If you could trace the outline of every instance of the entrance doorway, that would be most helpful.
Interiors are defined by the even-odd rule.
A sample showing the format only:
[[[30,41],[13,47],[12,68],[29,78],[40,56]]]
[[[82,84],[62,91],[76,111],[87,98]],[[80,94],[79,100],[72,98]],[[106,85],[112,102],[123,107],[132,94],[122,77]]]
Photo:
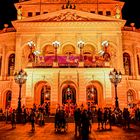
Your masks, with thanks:
[[[40,103],[41,105],[45,103],[49,103],[50,105],[50,90],[51,92],[50,86],[46,85],[44,85],[41,90]]]
[[[7,108],[11,107],[12,92],[10,91],[9,90],[6,94],[6,101],[5,108]]]
[[[97,105],[98,103],[98,97],[97,88],[93,85],[89,85],[86,89],[87,103],[89,106],[92,105]]]
[[[72,85],[68,85],[64,87],[62,91],[62,104],[72,104],[70,103],[76,104],[76,90],[75,89]]]

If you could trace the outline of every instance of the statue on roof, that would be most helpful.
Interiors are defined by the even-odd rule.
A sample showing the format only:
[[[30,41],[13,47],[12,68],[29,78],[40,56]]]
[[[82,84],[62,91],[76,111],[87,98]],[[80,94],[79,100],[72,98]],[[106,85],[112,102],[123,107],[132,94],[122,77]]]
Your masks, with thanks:
[[[117,4],[115,7],[115,18],[120,19],[121,17],[121,7]]]
[[[22,19],[22,6],[19,6],[17,9],[17,19],[20,20]]]

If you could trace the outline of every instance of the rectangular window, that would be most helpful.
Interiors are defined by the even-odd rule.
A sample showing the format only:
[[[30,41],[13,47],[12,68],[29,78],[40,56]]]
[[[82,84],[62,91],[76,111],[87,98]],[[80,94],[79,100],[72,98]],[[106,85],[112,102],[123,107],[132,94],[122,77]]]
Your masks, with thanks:
[[[28,17],[32,17],[32,12],[28,12]]]
[[[103,11],[99,11],[98,13],[99,15],[103,15]]]
[[[95,13],[95,11],[90,11],[90,13]]]
[[[111,11],[106,11],[106,16],[110,16],[111,15]]]
[[[36,12],[36,15],[40,15],[40,12]]]
[[[49,12],[43,12],[43,14],[47,14]]]

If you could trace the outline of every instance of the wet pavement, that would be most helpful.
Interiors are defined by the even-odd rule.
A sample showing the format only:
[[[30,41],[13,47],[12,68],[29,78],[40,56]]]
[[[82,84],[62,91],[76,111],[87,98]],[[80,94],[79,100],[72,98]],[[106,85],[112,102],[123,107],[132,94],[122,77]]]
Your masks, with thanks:
[[[80,138],[74,136],[74,123],[69,123],[68,126],[68,131],[65,133],[56,133],[54,130],[54,124],[52,123],[46,123],[45,126],[39,127],[41,126],[36,125],[35,128],[35,132],[32,132],[30,123],[24,124],[26,125],[21,124],[17,124],[16,128],[14,129],[13,130],[10,124],[5,124],[5,122],[0,122],[0,140],[80,140]],[[97,123],[94,123],[92,127],[92,132],[90,133],[89,140],[140,140],[140,126],[131,125],[131,129],[124,129],[121,127],[114,126],[113,125],[112,130],[108,130],[100,131],[102,130],[97,130]]]

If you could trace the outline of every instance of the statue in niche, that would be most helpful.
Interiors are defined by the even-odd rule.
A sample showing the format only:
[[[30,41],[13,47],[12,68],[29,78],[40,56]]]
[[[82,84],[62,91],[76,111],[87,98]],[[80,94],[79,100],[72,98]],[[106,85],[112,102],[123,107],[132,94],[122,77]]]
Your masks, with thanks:
[[[22,19],[22,6],[19,6],[17,9],[17,19],[20,20]]]
[[[32,52],[31,52],[28,57],[28,62],[35,62],[35,54]]]
[[[104,54],[103,55],[104,61],[110,62],[109,61],[111,60],[110,53],[109,55],[108,51],[106,46],[104,49]]]

